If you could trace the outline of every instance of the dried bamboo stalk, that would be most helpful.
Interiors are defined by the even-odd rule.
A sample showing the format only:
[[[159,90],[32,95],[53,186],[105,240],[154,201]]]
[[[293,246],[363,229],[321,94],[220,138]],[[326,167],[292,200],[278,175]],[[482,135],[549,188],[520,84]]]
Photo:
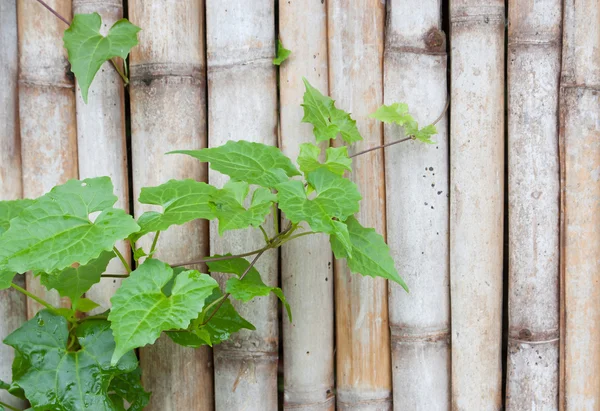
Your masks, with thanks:
[[[502,404],[501,387],[503,257],[504,159],[504,25],[505,19],[504,0],[453,0],[450,5],[451,33],[451,166],[450,237],[452,352],[452,401],[454,410],[499,410]]]
[[[129,211],[129,192],[128,185],[123,82],[114,68],[107,61],[97,74],[89,90],[88,104],[84,103],[79,87],[76,92],[79,172],[80,179],[107,175],[111,177],[118,198],[117,207]],[[101,15],[103,23],[101,33],[105,35],[113,24],[123,16],[122,0],[108,0],[100,3],[96,0],[73,0],[73,11],[80,14],[97,12]],[[92,313],[104,311],[110,307],[110,298],[120,285],[121,279],[105,278],[87,293],[87,297],[99,303],[100,307]],[[108,265],[107,272],[121,274],[127,273],[121,262],[116,258]],[[117,246],[129,263],[131,256],[127,242],[122,241]]]
[[[299,239],[284,245],[281,253],[282,286],[287,298],[293,308],[294,318],[293,324],[283,314],[284,394],[284,409],[314,411],[334,410],[335,405],[334,386],[334,314],[332,252],[327,235],[318,235]],[[280,104],[281,150],[293,160],[298,156],[300,143],[315,143],[311,125],[301,123],[303,116],[302,104],[304,91],[302,77],[306,76],[313,86],[326,93],[328,89],[327,54],[327,36],[326,5],[320,2],[282,1],[279,5],[279,36],[285,47],[291,49],[292,53],[288,60],[282,64],[280,71]]]
[[[274,18],[274,3],[266,0],[235,0],[227,2],[208,0],[206,9],[209,112],[209,146],[219,146],[230,140],[247,140],[273,145],[277,143],[277,115],[276,74],[272,61],[275,53]],[[243,330],[232,336],[231,340],[214,348],[215,368],[215,401],[217,410],[277,410],[277,400],[278,316],[276,299],[272,296],[254,299],[250,304],[235,304],[240,314],[256,326],[256,331]],[[222,237],[218,236],[216,224],[211,224],[211,253],[236,253],[256,249],[265,244],[260,230],[241,230],[227,233]],[[273,250],[262,255],[256,266],[266,284],[276,285],[278,281],[277,251]],[[228,178],[211,170],[209,174],[210,183],[221,187]],[[226,277],[220,274],[214,275],[222,284]],[[274,231],[271,223],[265,226],[269,234]],[[272,221],[273,217],[267,217],[267,221]]]
[[[20,143],[18,121],[18,69],[17,18],[16,1],[10,1],[0,2],[0,200],[14,200],[22,197],[22,185]],[[25,296],[13,289],[0,290],[0,341],[26,321],[26,301]],[[1,343],[0,348],[0,379],[10,383],[12,373],[11,366],[14,356],[14,349]],[[0,401],[19,408],[25,408],[25,402],[17,399],[5,391],[0,391]],[[24,288],[24,276],[16,276],[13,281]]]
[[[19,102],[22,151],[23,195],[28,198],[33,198],[43,195],[56,185],[78,177],[75,102],[73,80],[62,39],[63,33],[67,26],[37,2],[28,0],[18,0],[18,23],[20,64],[19,87]],[[28,290],[55,305],[61,304],[60,297],[56,291],[47,291],[32,274],[27,274],[26,282]],[[71,0],[53,0],[47,1],[48,5],[67,18],[71,17]],[[28,317],[32,317],[43,307],[30,299],[28,303]],[[63,301],[63,305],[69,302]]]
[[[336,311],[337,409],[342,410],[391,410],[391,361],[388,319],[387,284],[385,280],[351,274],[344,261],[335,261],[335,299]],[[329,68],[330,93],[337,106],[352,113],[365,140],[352,146],[351,153],[382,144],[382,124],[367,117],[382,104],[384,18],[385,12],[383,1],[375,0],[362,0],[351,2],[344,0],[330,0],[328,4]],[[362,195],[361,210],[357,217],[363,225],[375,228],[377,232],[385,236],[385,198],[382,150],[376,150],[354,159],[351,178],[357,185]]]
[[[567,410],[596,410],[600,403],[600,371],[596,365],[600,362],[600,288],[598,266],[598,255],[600,251],[600,237],[597,230],[600,225],[600,187],[598,183],[600,164],[600,3],[596,0],[566,0],[563,4],[563,40],[560,108],[561,175],[562,183],[562,217],[561,268],[563,300],[564,331],[563,338],[562,378],[563,390],[560,406]]]
[[[129,1],[130,20],[143,29],[139,34],[139,45],[131,51],[131,83],[130,87],[133,177],[133,196],[138,199],[141,187],[158,185],[170,179],[194,178],[205,182],[207,177],[206,167],[193,159],[180,156],[165,156],[166,151],[180,149],[199,149],[206,146],[206,112],[203,0],[150,2],[142,0]],[[171,411],[188,410],[210,410],[213,406],[212,356],[209,348],[194,349],[178,346],[164,336],[153,346],[140,350],[144,387],[153,393],[149,410]],[[160,235],[156,256],[171,263],[197,260],[208,253],[208,224],[198,221],[181,226],[173,227]],[[135,214],[139,215],[151,207],[135,202]],[[144,238],[139,243],[148,251],[151,238]]]
[[[445,115],[437,125],[437,144],[433,146],[414,141],[388,148],[385,153],[387,224],[388,244],[399,271],[411,290],[409,295],[397,284],[389,284],[389,309],[392,349],[393,398],[396,409],[419,410],[446,410],[450,408],[450,324],[448,247],[449,243],[448,219],[449,215],[448,146],[447,122]],[[384,103],[406,102],[415,118],[422,125],[433,122],[444,109],[447,97],[445,34],[441,30],[441,0],[417,0],[405,1],[393,0],[388,2],[384,67]],[[405,137],[401,127],[387,124],[384,129],[386,144]]]
[[[509,3],[508,62],[509,238],[509,323],[506,406],[507,410],[558,409],[559,299],[559,195],[560,191],[558,149],[558,93],[560,70],[561,3],[557,0],[538,1],[528,0],[513,0]]]

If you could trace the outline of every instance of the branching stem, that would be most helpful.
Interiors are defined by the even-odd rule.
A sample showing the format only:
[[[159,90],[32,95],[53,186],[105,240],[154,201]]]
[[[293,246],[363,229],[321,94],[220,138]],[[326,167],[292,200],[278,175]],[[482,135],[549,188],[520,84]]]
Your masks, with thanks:
[[[50,311],[57,315],[63,315],[59,312],[58,312],[57,308],[52,305],[46,301],[35,295],[31,293],[25,289],[13,283],[11,283],[11,287],[37,302],[46,308]]]

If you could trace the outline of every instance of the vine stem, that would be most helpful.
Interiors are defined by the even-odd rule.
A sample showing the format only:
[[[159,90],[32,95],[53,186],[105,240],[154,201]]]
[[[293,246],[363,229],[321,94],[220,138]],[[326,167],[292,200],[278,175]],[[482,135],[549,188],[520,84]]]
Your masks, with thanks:
[[[37,0],[38,2],[53,14],[62,21],[69,26],[70,26],[70,22],[64,17],[42,0]]]
[[[21,411],[21,410],[1,401],[0,402],[0,406],[1,406],[9,410],[14,411]]]
[[[124,266],[128,273],[130,273],[132,272],[131,268],[123,256],[120,252],[116,247],[113,247],[113,250]]]
[[[262,233],[266,244],[269,244],[269,240],[270,242],[268,235],[266,231],[261,224],[259,227]]]
[[[149,254],[149,258],[151,258],[153,255],[155,251],[158,240],[161,232],[159,231],[157,231],[153,240],[150,250]]]
[[[102,277],[105,278],[126,278],[130,276],[127,274],[102,274]]]
[[[48,309],[49,310],[53,312],[54,314],[61,315],[55,307],[49,303],[37,296],[31,293],[25,289],[13,283],[11,283],[11,287],[18,291],[37,302]]]

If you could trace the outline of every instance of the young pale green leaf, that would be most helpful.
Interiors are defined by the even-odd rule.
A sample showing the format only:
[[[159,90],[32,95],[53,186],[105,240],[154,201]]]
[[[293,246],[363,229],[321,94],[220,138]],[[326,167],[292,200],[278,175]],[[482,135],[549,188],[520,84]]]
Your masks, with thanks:
[[[0,236],[9,228],[10,224],[10,220],[18,216],[24,209],[28,207],[32,204],[34,200],[26,199],[18,199],[20,200],[0,201]]]
[[[4,270],[0,270],[0,290],[10,288],[14,277],[16,275],[14,271]]]
[[[203,162],[209,162],[211,168],[236,180],[271,188],[293,176],[301,175],[289,159],[277,147],[245,141],[229,141],[223,145],[218,147],[199,150],[188,150],[174,151],[168,154],[175,153],[186,154],[196,158]]]
[[[431,144],[436,144],[436,142],[431,140],[431,137],[437,133],[436,127],[432,124],[418,130],[418,125],[415,121],[415,127],[413,128],[406,127],[406,133],[409,135],[414,136],[414,138],[424,143]]]
[[[273,59],[273,64],[279,66],[291,55],[291,50],[285,48],[282,43],[281,40],[278,40],[277,54],[277,58]]]
[[[320,168],[325,168],[333,173],[341,176],[347,171],[352,171],[351,165],[352,161],[348,156],[347,147],[331,147],[326,149],[326,160],[323,164],[319,160],[319,156],[321,153],[321,149],[316,145],[309,143],[304,143],[300,145],[300,152],[297,161],[301,171],[305,174],[310,173]]]
[[[249,192],[249,185],[245,182],[230,182],[225,185],[223,189],[218,190],[211,198],[211,206],[214,214],[218,219],[219,223],[218,227],[219,235],[223,235],[224,231],[246,228],[250,226],[256,227],[262,224],[265,220],[266,216],[270,213],[272,204],[277,201],[277,196],[272,193],[269,189],[262,187],[257,188],[253,193],[251,202],[249,208],[245,208],[243,204]]]
[[[127,351],[153,343],[159,337],[161,332],[170,329],[183,329],[187,328],[191,320],[197,317],[204,305],[204,301],[219,284],[208,275],[204,275],[195,270],[185,271],[176,276],[171,292],[168,297],[163,293],[162,289],[174,275],[173,269],[167,264],[154,259],[148,259],[134,271],[123,281],[122,285],[111,299],[112,308],[108,318],[111,323],[116,343],[116,347],[112,359],[114,365]]]
[[[33,408],[37,410],[82,410],[115,411],[108,395],[107,388],[111,379],[117,375],[134,371],[137,367],[137,358],[133,352],[129,352],[114,366],[109,362],[115,346],[109,322],[101,320],[93,320],[85,321],[76,328],[75,335],[81,348],[74,351],[68,350],[69,332],[67,321],[62,317],[43,310],[7,337],[4,342],[14,348],[19,356],[18,372],[13,377],[13,382],[23,389]]]
[[[280,288],[265,285],[261,278],[260,274],[255,267],[247,268],[251,265],[245,258],[234,258],[233,259],[218,261],[211,261],[207,262],[210,272],[217,272],[234,274],[241,276],[248,270],[247,272],[243,279],[232,277],[226,283],[226,292],[231,294],[232,297],[243,302],[247,302],[256,297],[266,296],[273,292],[281,301],[285,307],[290,321],[292,321],[291,309]]]
[[[180,225],[196,219],[212,219],[216,217],[210,204],[210,199],[217,191],[216,187],[190,179],[184,180],[171,180],[159,186],[142,188],[139,202],[144,204],[159,205],[164,209],[162,213],[151,211],[143,213],[138,220],[141,230],[130,237],[135,241],[148,232],[164,231],[173,225]]]
[[[395,263],[390,254],[389,249],[383,237],[372,228],[366,228],[361,225],[356,218],[351,216],[346,221],[352,246],[352,252],[351,256],[347,253],[345,248],[336,237],[331,236],[330,240],[334,254],[337,259],[346,258],[348,265],[352,272],[358,273],[365,276],[380,277],[394,281],[400,285],[408,292],[408,288],[406,284],[399,275],[395,267]]]
[[[118,20],[110,29],[105,38],[100,32],[102,21],[101,16],[97,13],[91,14],[75,14],[70,26],[64,33],[63,39],[64,45],[68,52],[68,58],[81,90],[84,102],[87,104],[88,90],[97,72],[104,62],[116,57],[126,58],[132,48],[138,44],[137,34],[141,29],[125,19]]]
[[[120,399],[119,403],[123,404],[123,400],[126,400],[130,405],[127,411],[141,411],[149,403],[151,394],[145,391],[141,383],[141,372],[140,368],[136,368],[134,371],[124,374],[119,374],[112,379],[109,386],[108,391],[116,394],[111,394],[111,399],[114,397]]]
[[[329,97],[324,95],[310,84],[306,78],[303,78],[306,90],[303,99],[304,116],[302,122],[309,123],[314,126],[313,131],[317,142],[335,139],[339,133],[344,141],[351,143],[362,140],[362,138],[356,126],[356,121],[352,119],[349,113],[335,107],[335,102]]]
[[[54,289],[58,291],[61,296],[70,298],[72,302],[76,303],[79,298],[95,284],[101,281],[101,273],[104,273],[109,263],[115,256],[114,251],[103,251],[98,258],[92,260],[86,264],[78,266],[77,268],[69,267],[63,270],[50,273],[40,273],[40,282],[49,289]]]
[[[84,265],[96,258],[104,251],[112,250],[116,242],[139,230],[133,218],[120,209],[111,208],[117,198],[112,194],[113,186],[108,176],[80,181],[71,180],[60,186],[56,186],[48,193],[38,199],[17,217],[11,220],[10,227],[0,238],[0,270],[23,272],[31,270],[35,272],[51,272],[63,269],[77,263]],[[93,223],[90,219],[89,214],[101,211]]]
[[[73,309],[80,312],[85,313],[89,312],[100,306],[99,304],[92,300],[87,298],[81,298],[77,300],[75,304],[73,304]]]
[[[404,103],[394,103],[390,105],[383,105],[378,108],[376,112],[371,114],[370,117],[377,119],[385,123],[394,123],[403,126],[406,124],[414,121],[413,117],[409,114],[408,109],[408,105]]]

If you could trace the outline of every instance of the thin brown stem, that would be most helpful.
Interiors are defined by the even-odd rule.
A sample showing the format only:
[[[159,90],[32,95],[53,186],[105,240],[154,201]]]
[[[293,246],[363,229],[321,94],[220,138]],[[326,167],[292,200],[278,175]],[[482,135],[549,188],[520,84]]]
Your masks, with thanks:
[[[64,17],[42,0],[37,0],[38,2],[53,14],[62,21],[69,26],[70,26],[71,23]]]
[[[102,276],[100,277],[107,278],[126,278],[130,276],[127,274],[102,274]]]

